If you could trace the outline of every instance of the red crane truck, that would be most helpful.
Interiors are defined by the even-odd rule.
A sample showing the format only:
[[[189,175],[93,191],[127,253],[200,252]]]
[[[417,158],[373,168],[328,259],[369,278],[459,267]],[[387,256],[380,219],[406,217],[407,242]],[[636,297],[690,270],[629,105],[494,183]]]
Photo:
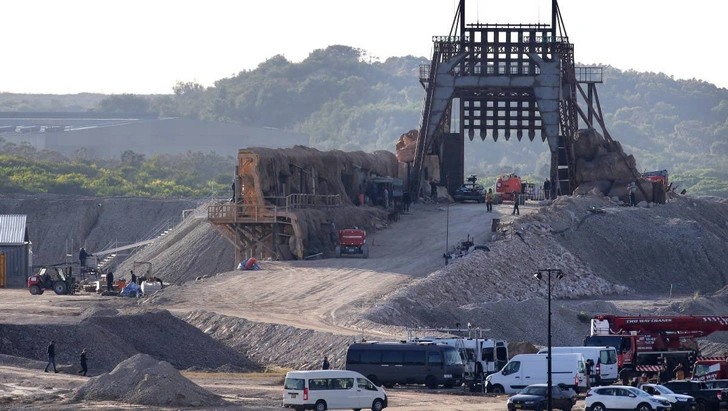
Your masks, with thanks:
[[[600,315],[591,319],[591,334],[584,339],[584,346],[614,346],[617,350],[619,367],[645,372],[659,372],[659,365],[666,357],[670,364],[681,363],[691,368],[698,355],[698,346],[695,338],[705,337],[717,331],[728,331],[728,316],[630,316]]]

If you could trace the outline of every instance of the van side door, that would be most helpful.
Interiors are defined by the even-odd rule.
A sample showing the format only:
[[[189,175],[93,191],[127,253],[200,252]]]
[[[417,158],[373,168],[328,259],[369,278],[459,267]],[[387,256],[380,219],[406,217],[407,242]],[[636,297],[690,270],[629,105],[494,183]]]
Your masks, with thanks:
[[[357,378],[357,386],[356,393],[358,406],[351,408],[370,408],[375,398],[378,396],[379,392],[376,386],[367,379],[365,378]]]

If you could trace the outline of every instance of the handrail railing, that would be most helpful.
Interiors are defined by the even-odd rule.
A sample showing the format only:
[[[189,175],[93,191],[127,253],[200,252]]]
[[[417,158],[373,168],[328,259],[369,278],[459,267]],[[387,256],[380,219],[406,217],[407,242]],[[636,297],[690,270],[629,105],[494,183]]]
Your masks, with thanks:
[[[270,197],[265,200],[276,203],[284,199],[285,203],[281,206],[275,205],[265,205],[238,203],[215,204],[208,206],[208,218],[213,220],[218,219],[235,222],[276,222],[278,214],[297,209],[336,206],[341,205],[341,195],[335,195],[291,194],[285,197]]]

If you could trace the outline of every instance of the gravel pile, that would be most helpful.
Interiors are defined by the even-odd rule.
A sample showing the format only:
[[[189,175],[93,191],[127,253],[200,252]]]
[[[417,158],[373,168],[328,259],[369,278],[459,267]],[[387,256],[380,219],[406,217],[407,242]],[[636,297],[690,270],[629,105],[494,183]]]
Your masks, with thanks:
[[[598,301],[612,295],[659,295],[667,297],[672,286],[674,294],[684,296],[685,301],[666,308],[658,314],[670,315],[726,312],[728,298],[716,295],[712,298],[693,298],[694,295],[710,295],[728,283],[724,268],[728,265],[728,203],[725,199],[680,197],[667,204],[644,208],[619,207],[616,202],[601,196],[561,197],[535,214],[521,216],[515,223],[516,235],[490,244],[490,252],[477,251],[412,284],[389,295],[377,306],[363,315],[362,326],[384,324],[399,326],[452,327],[455,322],[468,323],[490,329],[491,336],[512,341],[531,341],[537,344],[546,344],[546,284],[535,280],[532,274],[541,268],[560,268],[566,277],[552,282],[554,343],[561,345],[581,344],[589,326],[584,316],[603,313],[629,313],[616,306]],[[605,211],[597,214],[590,211],[593,206]]]
[[[117,272],[127,278],[131,277],[129,271],[133,269],[133,261],[142,261],[151,262],[153,275],[162,279],[167,284],[179,284],[194,280],[199,276],[214,275],[220,272],[230,271],[234,269],[234,248],[207,220],[207,204],[203,204],[194,211],[190,213],[184,221],[163,237],[151,245],[141,250],[118,266]]]
[[[223,405],[224,402],[221,397],[197,385],[183,376],[169,363],[157,360],[147,354],[137,354],[119,364],[109,373],[92,378],[75,392],[73,400],[119,401],[124,403],[157,406],[192,407]]]
[[[88,315],[92,310],[82,313],[88,316],[77,324],[42,324],[24,325],[0,324],[0,353],[42,361],[46,360],[46,347],[51,338],[57,342],[57,364],[79,366],[79,354],[84,347],[89,349],[89,371],[91,375],[109,371],[121,362],[139,353],[149,354],[180,369],[195,367],[215,368],[229,366],[248,371],[260,370],[259,366],[240,353],[210,337],[197,328],[163,310],[144,310],[138,309],[122,310],[117,316],[102,308],[97,315]]]
[[[261,364],[271,364],[298,369],[318,369],[324,355],[330,356],[332,368],[344,369],[346,349],[354,337],[338,335],[326,332],[319,332],[277,324],[253,322],[242,318],[226,316],[203,311],[196,311],[185,316],[184,320],[190,324],[198,327],[211,337],[244,354],[253,360]]]

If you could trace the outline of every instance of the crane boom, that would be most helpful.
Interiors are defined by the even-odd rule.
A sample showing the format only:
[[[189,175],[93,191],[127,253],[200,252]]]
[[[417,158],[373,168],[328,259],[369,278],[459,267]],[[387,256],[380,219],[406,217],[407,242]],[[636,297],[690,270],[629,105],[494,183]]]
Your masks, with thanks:
[[[647,334],[661,334],[665,336],[673,336],[693,338],[705,337],[717,331],[728,331],[728,316],[627,316],[602,315],[594,317],[592,324],[592,335],[603,335],[606,331],[610,334],[624,334],[628,333]]]

